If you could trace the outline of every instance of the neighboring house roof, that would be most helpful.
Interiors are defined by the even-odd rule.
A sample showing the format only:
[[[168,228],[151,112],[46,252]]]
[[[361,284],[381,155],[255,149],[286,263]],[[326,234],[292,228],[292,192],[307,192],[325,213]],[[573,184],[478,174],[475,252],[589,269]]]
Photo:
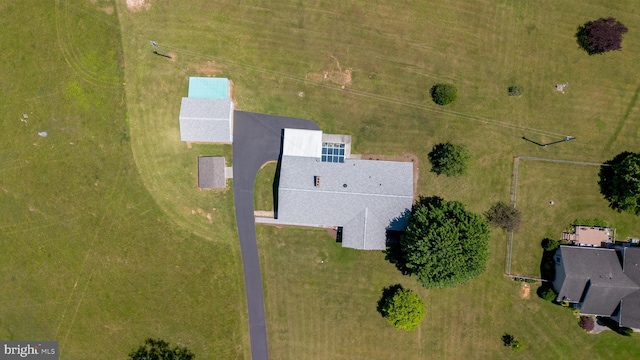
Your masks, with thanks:
[[[228,79],[224,78],[198,77],[189,77],[189,83],[188,98],[221,99],[230,98],[230,83]]]
[[[622,326],[640,327],[640,297],[640,271],[636,265],[640,259],[640,249],[634,248],[623,248],[620,253],[614,249],[570,246],[561,246],[557,251],[555,256],[556,266],[556,278],[554,282],[554,286],[558,292],[557,300],[581,303],[581,313],[586,314],[606,316],[612,316],[618,312],[622,323],[626,320],[630,325]],[[624,272],[620,257],[623,256],[624,266]]]
[[[407,216],[413,203],[413,164],[409,162],[401,162],[347,159],[342,163],[333,163],[323,162],[318,158],[283,155],[281,160],[277,204],[277,222],[295,225],[330,227],[337,226],[343,228],[342,241],[344,247],[360,249],[382,250],[386,249],[386,230],[405,230],[407,223]]]
[[[232,142],[233,114],[233,102],[229,99],[212,99],[182,98],[182,102],[180,112],[180,133],[182,141],[195,142],[228,143]]]
[[[198,188],[226,188],[225,167],[225,157],[198,157]]]

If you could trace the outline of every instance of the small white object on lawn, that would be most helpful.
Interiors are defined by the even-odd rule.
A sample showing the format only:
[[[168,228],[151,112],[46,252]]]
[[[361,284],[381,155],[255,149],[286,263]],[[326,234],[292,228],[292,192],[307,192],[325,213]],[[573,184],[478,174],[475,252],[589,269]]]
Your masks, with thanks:
[[[27,113],[24,113],[23,116],[24,119],[28,119],[28,117],[29,117]]]
[[[554,205],[554,201],[552,199],[549,203],[550,205]]]
[[[38,135],[41,137],[47,137],[48,133],[47,135],[47,132],[38,132]]]

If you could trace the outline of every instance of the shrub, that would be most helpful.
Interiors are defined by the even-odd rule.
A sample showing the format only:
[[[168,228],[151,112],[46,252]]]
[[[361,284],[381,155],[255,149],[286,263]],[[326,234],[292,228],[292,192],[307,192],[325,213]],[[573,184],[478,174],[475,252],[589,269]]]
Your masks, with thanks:
[[[518,96],[522,95],[524,91],[523,87],[519,86],[511,86],[509,87],[508,88],[508,95],[511,96]]]
[[[504,346],[513,348],[512,349],[512,350],[517,352],[521,350],[523,347],[523,343],[519,340],[515,339],[513,335],[508,334],[504,334],[502,337],[502,341]]]
[[[514,339],[511,343],[511,347],[513,351],[517,352],[521,351],[524,345],[523,344],[520,340]]]
[[[484,214],[486,218],[489,223],[495,226],[500,227],[508,231],[516,231],[519,227],[521,223],[522,218],[521,214],[519,210],[505,203],[506,202],[499,201],[490,207],[488,211]]]
[[[384,289],[382,298],[378,301],[378,310],[395,328],[410,331],[415,330],[421,323],[425,316],[425,304],[419,295],[408,289],[403,288],[398,284]]]
[[[429,160],[432,165],[431,171],[439,175],[443,174],[451,177],[464,175],[468,170],[471,155],[465,146],[457,144],[445,143],[441,143],[434,146],[428,156]]]
[[[593,226],[602,227],[608,227],[608,224],[606,220],[601,219],[597,218],[592,218],[594,219],[575,219],[573,223],[573,225]]]
[[[544,238],[542,242],[542,246],[545,251],[553,251],[557,249],[560,245],[560,243],[559,241],[547,238]]]
[[[159,339],[154,339],[150,338],[145,341],[145,343],[137,349],[132,351],[128,355],[130,360],[148,360],[153,359],[176,360],[191,360],[195,359],[195,355],[188,349],[180,346],[170,347],[166,341]]]
[[[579,325],[581,328],[589,332],[593,330],[595,326],[595,321],[594,317],[588,316],[581,316],[580,318]]]
[[[550,286],[543,286],[538,289],[538,295],[543,299],[547,301],[554,301],[558,295],[554,289]]]
[[[614,50],[621,50],[622,35],[628,32],[628,28],[614,18],[610,17],[608,18],[601,18],[594,21],[590,21],[579,27],[576,36],[578,44],[590,55],[599,54]]]
[[[504,346],[511,346],[512,342],[514,341],[514,337],[512,335],[508,334],[504,334],[502,337],[502,339]]]
[[[446,105],[456,100],[457,96],[457,89],[454,85],[445,83],[440,83],[434,85],[430,90],[430,94],[434,102],[439,105]]]

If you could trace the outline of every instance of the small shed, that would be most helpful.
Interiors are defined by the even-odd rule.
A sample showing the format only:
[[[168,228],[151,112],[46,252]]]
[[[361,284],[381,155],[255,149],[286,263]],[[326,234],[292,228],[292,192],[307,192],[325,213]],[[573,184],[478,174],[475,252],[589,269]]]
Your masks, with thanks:
[[[225,166],[225,157],[206,156],[198,157],[198,187],[204,189],[216,188],[218,189],[226,187]]]
[[[179,117],[181,140],[186,142],[207,143],[232,143],[234,105],[230,95],[230,80],[222,78],[190,77],[188,95],[182,99]]]

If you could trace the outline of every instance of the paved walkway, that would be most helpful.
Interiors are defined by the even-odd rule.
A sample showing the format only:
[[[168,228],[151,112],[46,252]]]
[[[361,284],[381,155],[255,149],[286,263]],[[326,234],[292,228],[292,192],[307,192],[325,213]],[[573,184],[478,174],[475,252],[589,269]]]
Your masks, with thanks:
[[[268,352],[266,328],[262,282],[256,239],[253,190],[255,178],[258,171],[265,162],[279,160],[283,128],[319,129],[316,124],[308,120],[238,111],[234,111],[233,148],[233,187],[237,224],[242,256],[248,308],[252,359],[257,360],[268,359]]]

